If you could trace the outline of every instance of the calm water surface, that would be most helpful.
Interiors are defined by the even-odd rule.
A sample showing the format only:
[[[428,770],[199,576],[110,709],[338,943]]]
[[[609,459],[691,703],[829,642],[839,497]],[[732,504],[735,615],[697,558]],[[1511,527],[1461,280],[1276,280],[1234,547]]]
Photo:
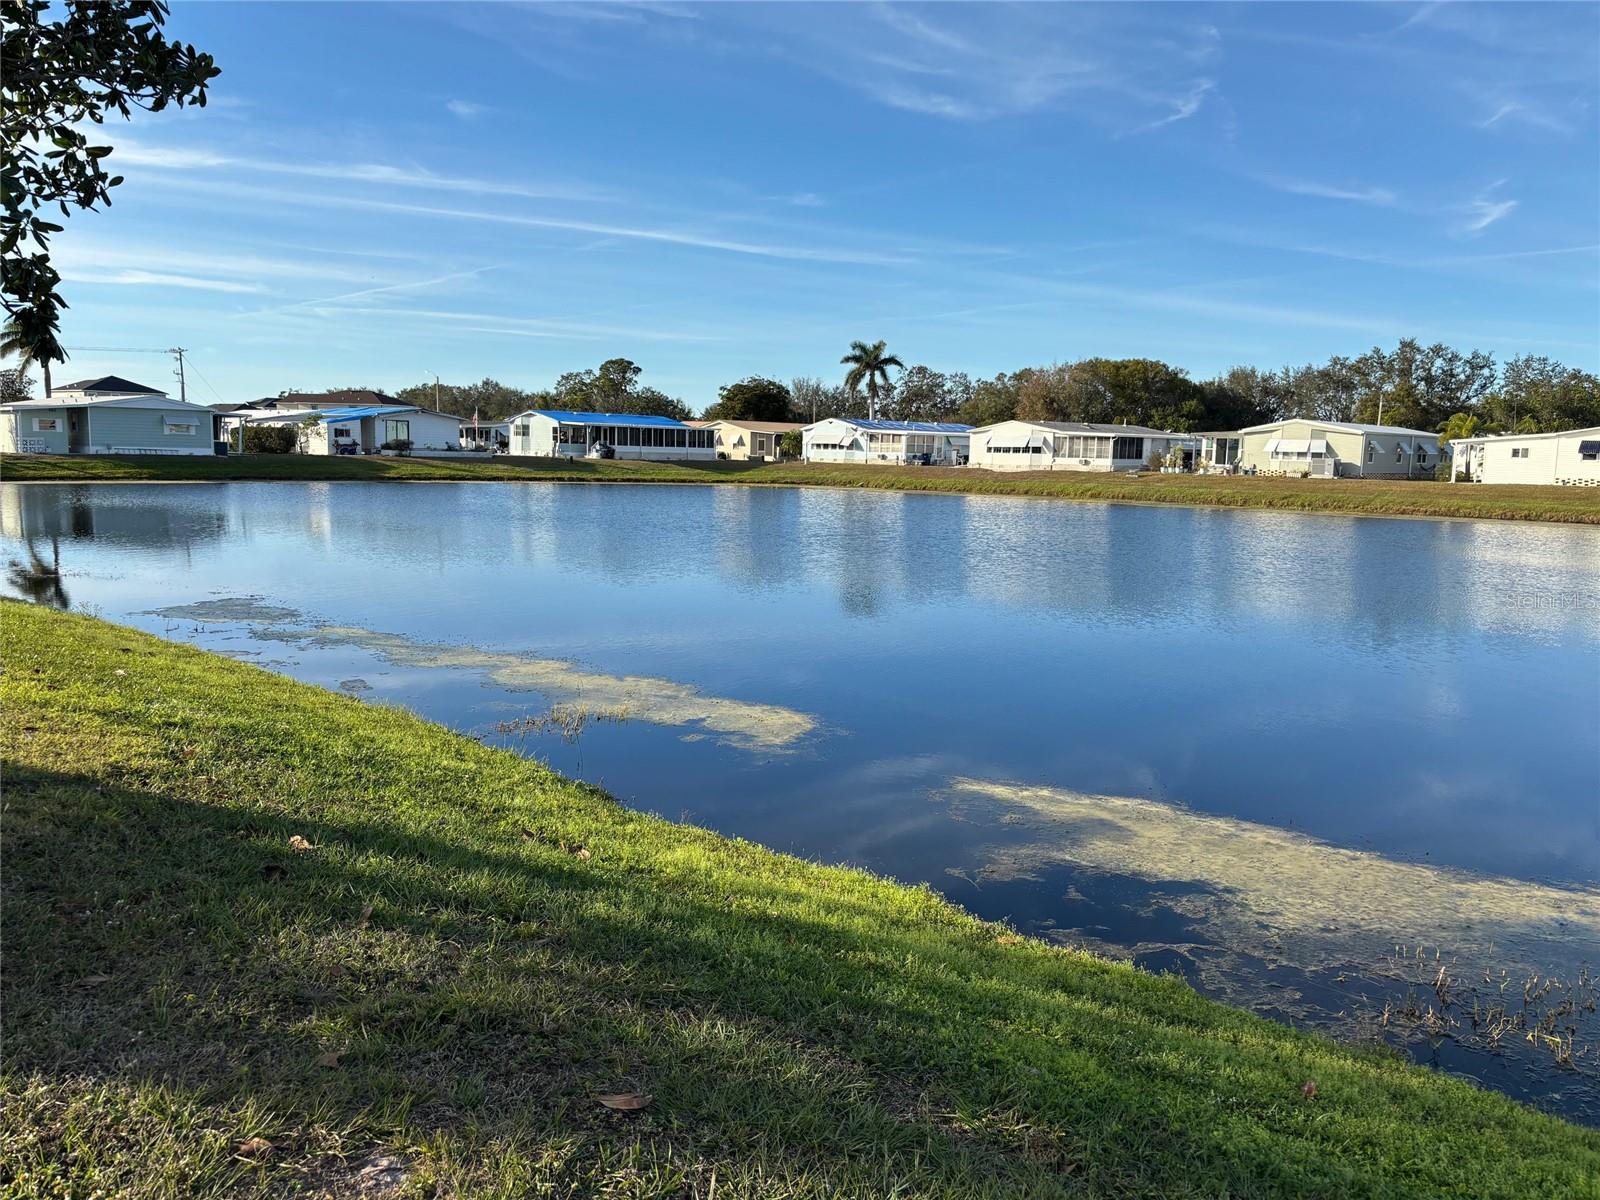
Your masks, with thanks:
[[[12,590],[26,589],[30,553],[60,560],[67,604],[419,713],[601,784],[627,803],[802,854],[930,883],[978,914],[1185,975],[1207,992],[1298,1024],[1387,1039],[1442,1067],[1600,1124],[1600,1053],[1582,970],[1600,965],[1600,530],[1490,522],[1394,520],[954,497],[720,487],[540,485],[231,484],[146,486],[6,485],[0,491]],[[1529,1043],[1523,1028],[1489,1048],[1457,999],[1447,1035],[1430,1040],[1416,1027],[1442,963],[1467,993],[1573,1045],[1573,1068]],[[537,725],[552,709],[596,717],[573,737]],[[1524,1007],[1530,974],[1561,984]]]

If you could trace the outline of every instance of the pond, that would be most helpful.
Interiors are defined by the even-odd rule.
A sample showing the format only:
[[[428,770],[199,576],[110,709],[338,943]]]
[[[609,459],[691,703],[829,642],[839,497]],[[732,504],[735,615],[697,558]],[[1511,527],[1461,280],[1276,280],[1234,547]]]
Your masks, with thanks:
[[[144,628],[380,703],[397,704],[605,787],[625,803],[810,857],[928,883],[968,909],[1031,933],[1182,974],[1207,994],[1298,1025],[1399,1045],[1414,1057],[1592,1124],[1600,1123],[1600,1032],[1591,973],[1600,960],[1600,530],[1512,523],[1410,520],[744,486],[367,484],[4,485],[0,497],[10,590]]]

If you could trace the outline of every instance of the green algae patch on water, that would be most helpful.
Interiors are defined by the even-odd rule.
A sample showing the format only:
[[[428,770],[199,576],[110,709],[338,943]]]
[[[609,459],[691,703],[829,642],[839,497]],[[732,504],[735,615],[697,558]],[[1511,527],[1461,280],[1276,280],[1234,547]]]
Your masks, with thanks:
[[[603,717],[641,720],[666,726],[698,726],[728,743],[747,750],[786,751],[817,728],[816,717],[786,707],[710,695],[689,684],[645,675],[615,675],[581,668],[567,660],[489,651],[471,647],[416,642],[404,637],[347,626],[319,626],[305,636],[322,644],[348,645],[363,649],[399,666],[427,669],[478,671],[506,690],[537,692],[556,702]]]
[[[707,694],[693,685],[653,676],[612,674],[585,669],[568,660],[418,641],[406,637],[353,626],[315,625],[294,609],[268,604],[257,597],[232,597],[155,609],[151,615],[208,622],[252,624],[255,639],[311,646],[347,646],[368,652],[391,664],[410,668],[478,672],[506,690],[539,692],[554,704],[585,712],[595,719],[636,720],[667,726],[694,726],[722,742],[748,751],[786,753],[819,726],[815,716],[786,707]]]
[[[1556,886],[1393,859],[1371,851],[1343,848],[1306,835],[1246,820],[1209,815],[1142,798],[1094,795],[1058,788],[958,778],[945,795],[957,811],[980,804],[1022,817],[1031,837],[986,851],[983,875],[993,879],[1021,879],[1061,865],[1145,879],[1154,885],[1194,884],[1163,895],[1162,902],[1194,922],[1202,934],[1227,951],[1306,970],[1377,964],[1400,943],[1434,946],[1466,974],[1575,972],[1582,963],[1600,963],[1600,889]]]

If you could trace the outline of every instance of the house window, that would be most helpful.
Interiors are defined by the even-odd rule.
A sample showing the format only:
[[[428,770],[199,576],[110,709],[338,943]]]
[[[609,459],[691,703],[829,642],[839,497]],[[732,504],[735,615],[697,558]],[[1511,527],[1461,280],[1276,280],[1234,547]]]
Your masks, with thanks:
[[[1375,461],[1376,445],[1369,443],[1367,449],[1366,461],[1370,464]]]
[[[1143,438],[1122,436],[1115,438],[1113,443],[1112,458],[1120,460],[1143,460]]]
[[[1420,445],[1416,447],[1415,457],[1417,465],[1423,465],[1426,463],[1428,454],[1426,447]]]
[[[530,426],[527,424],[519,424],[514,427],[514,432],[516,436],[525,438],[530,434]]]
[[[409,421],[404,419],[385,419],[383,423],[383,440],[387,442],[410,441]]]
[[[1399,464],[1403,462],[1404,456],[1404,451],[1402,446],[1397,445],[1396,450],[1396,463]]]
[[[197,424],[192,420],[180,420],[169,418],[163,418],[163,434],[170,436],[193,436],[197,430]]]
[[[34,432],[60,432],[60,419],[53,417],[33,417],[32,422]]]
[[[1511,458],[1515,459],[1523,457],[1524,453],[1523,449],[1515,447],[1510,450]]]

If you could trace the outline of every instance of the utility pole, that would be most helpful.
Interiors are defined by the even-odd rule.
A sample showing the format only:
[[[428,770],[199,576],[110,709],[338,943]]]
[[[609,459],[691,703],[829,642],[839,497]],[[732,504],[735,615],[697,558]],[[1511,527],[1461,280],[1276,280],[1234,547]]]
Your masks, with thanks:
[[[186,348],[175,347],[168,352],[175,355],[177,365],[175,373],[179,380],[180,386],[180,400],[186,402],[186,385],[184,359]]]
[[[434,391],[434,405],[435,411],[439,411],[440,389],[440,383],[438,374],[434,373],[434,380],[435,384]]]

